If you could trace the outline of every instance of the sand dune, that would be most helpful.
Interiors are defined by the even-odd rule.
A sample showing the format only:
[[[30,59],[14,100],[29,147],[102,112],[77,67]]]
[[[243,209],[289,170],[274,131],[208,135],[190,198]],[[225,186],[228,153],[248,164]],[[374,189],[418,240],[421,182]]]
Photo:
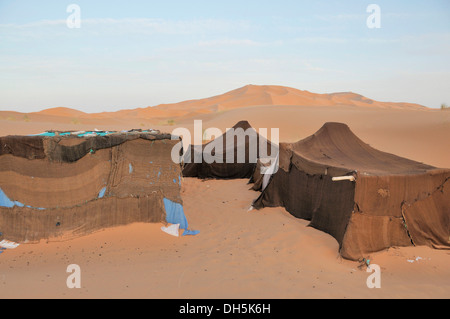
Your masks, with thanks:
[[[86,116],[87,114],[83,112],[76,110],[68,108],[62,107],[59,107],[55,108],[50,108],[36,113],[39,114],[48,115],[62,117],[79,117]]]
[[[292,106],[347,106],[377,108],[392,109],[426,109],[426,107],[417,104],[409,103],[401,103],[381,102],[370,99],[358,94],[349,92],[326,94],[318,94],[287,87],[266,85],[262,86],[254,85],[248,85],[241,88],[213,97],[170,104],[163,104],[152,107],[122,110],[116,112],[88,113],[81,112],[73,109],[61,107],[46,109],[35,114],[44,115],[88,119],[102,119],[111,118],[134,119],[138,118],[143,119],[172,119],[182,117],[189,117],[202,114],[213,114],[223,112],[228,110],[253,106],[273,106],[277,105]]]
[[[159,117],[163,116],[170,117],[174,117],[185,116],[192,112],[207,114],[221,112],[233,109],[254,106],[271,106],[275,105],[298,106],[347,106],[370,107],[396,109],[424,109],[425,107],[416,104],[404,103],[396,103],[378,102],[353,93],[317,94],[287,87],[277,86],[263,86],[249,85],[221,95],[199,100],[194,100],[171,104],[161,105],[150,108],[133,110],[121,114],[126,116],[146,118],[149,116]]]

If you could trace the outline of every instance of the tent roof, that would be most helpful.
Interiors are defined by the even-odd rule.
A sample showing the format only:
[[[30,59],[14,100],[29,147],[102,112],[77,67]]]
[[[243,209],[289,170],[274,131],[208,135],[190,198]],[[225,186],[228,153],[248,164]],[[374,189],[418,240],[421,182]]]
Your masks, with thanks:
[[[198,145],[189,145],[184,155],[184,161],[183,176],[188,177],[227,179],[242,178],[250,178],[255,170],[257,160],[262,153],[260,146],[267,145],[267,150],[270,154],[277,153],[278,149],[278,145],[272,143],[253,128],[248,121],[241,121],[231,128],[237,130],[242,129],[246,134],[244,139],[240,134],[239,138],[233,134],[227,135],[232,132],[228,129],[222,136],[218,137],[206,144]],[[213,154],[216,159],[221,159],[221,162],[216,161],[212,163],[207,163],[204,159],[203,155],[204,151]],[[238,159],[239,155],[246,155],[239,163]],[[234,159],[232,163],[229,158]],[[267,154],[263,154],[265,158]],[[198,163],[194,161],[202,161]]]
[[[436,168],[431,166],[377,150],[365,143],[354,134],[347,125],[339,123],[326,123],[322,128],[313,135],[296,143],[291,144],[288,148],[292,154],[293,163],[308,172],[308,170],[317,170],[322,171],[329,168],[339,174],[347,173],[355,171],[372,175],[411,174],[423,173],[427,171]]]

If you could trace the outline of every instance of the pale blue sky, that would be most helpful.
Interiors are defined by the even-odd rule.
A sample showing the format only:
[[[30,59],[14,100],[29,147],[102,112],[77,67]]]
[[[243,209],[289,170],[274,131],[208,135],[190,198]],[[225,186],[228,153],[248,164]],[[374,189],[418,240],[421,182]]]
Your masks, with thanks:
[[[249,84],[283,85],[319,93],[352,91],[377,100],[419,103],[431,107],[438,107],[443,103],[450,104],[450,0],[416,1],[364,1],[360,0],[340,1],[259,0],[223,1],[118,1],[86,0],[73,1],[39,0],[0,0],[0,110],[12,110],[26,112],[61,106],[74,108],[88,112],[97,112],[149,106],[212,96]],[[369,29],[365,23],[370,14],[365,10],[373,2],[381,7],[382,29]],[[68,4],[77,3],[81,9],[81,29],[69,29],[66,24]]]

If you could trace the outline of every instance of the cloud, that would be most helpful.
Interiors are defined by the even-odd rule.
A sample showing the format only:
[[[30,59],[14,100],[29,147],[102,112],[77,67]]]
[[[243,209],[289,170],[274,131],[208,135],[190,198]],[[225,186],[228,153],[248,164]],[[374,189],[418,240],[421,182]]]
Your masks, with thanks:
[[[283,44],[283,41],[264,42],[256,41],[248,39],[216,39],[218,40],[200,41],[198,42],[198,46],[203,47],[212,47],[235,46],[258,47],[271,46],[279,45]]]
[[[395,45],[407,52],[405,53],[423,56],[448,56],[450,53],[450,33],[442,32],[438,33],[428,33],[411,35],[407,35],[395,37],[360,38],[357,40],[364,44],[377,45]]]
[[[350,40],[349,39],[340,37],[322,37],[319,36],[315,37],[299,37],[294,39],[293,42],[296,43],[319,43],[338,44],[342,44],[346,43]]]
[[[240,31],[249,30],[254,27],[247,21],[236,21],[221,19],[202,19],[180,20],[134,18],[115,19],[109,18],[82,19],[80,32],[86,32],[95,35],[104,35],[143,34],[180,35],[200,34],[223,33],[234,31]],[[42,35],[45,32],[49,37],[61,34],[61,28],[66,28],[66,20],[44,20],[35,22],[23,24],[0,24],[0,31],[3,35],[8,34],[18,36]],[[66,31],[71,31],[68,27]]]
[[[338,14],[330,15],[332,14],[328,15],[314,15],[314,18],[322,21],[333,22],[354,21],[362,20],[367,19],[368,14]]]
[[[22,24],[0,24],[0,29],[5,31],[10,30],[20,30],[33,28],[48,27],[62,25],[66,25],[66,20],[42,20],[40,21]]]

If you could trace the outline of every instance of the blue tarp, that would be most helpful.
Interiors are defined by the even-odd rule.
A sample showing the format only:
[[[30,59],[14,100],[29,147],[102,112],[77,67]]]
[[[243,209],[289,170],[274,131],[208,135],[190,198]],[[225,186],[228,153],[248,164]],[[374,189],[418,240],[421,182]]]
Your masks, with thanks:
[[[32,207],[28,205],[24,205],[23,203],[16,201],[11,201],[8,196],[4,193],[2,189],[0,187],[0,207],[12,208],[16,206],[21,207],[25,207],[33,209],[41,210],[45,210],[45,208],[38,208]]]
[[[107,188],[108,187],[104,187],[99,193],[98,197],[99,199],[103,198],[106,192]]]
[[[166,221],[171,224],[180,224],[180,228],[185,230],[182,236],[187,236],[189,235],[194,236],[200,233],[200,231],[193,231],[188,229],[188,222],[185,215],[183,206],[168,199],[164,198],[164,202],[166,213]]]
[[[98,136],[106,136],[114,132],[109,132],[91,131],[87,131],[76,135],[79,137],[83,137],[87,135],[92,135],[94,134]],[[53,132],[46,132],[44,133],[33,135],[29,135],[32,136],[36,136],[51,137],[55,137],[57,133]],[[59,133],[59,136],[64,136],[74,134],[71,132],[63,132]]]
[[[92,131],[88,131],[77,135],[79,137],[83,137],[88,135],[92,135],[94,134],[98,136],[106,136],[110,134],[109,132],[102,132]]]
[[[44,132],[46,133],[42,133],[37,135],[31,135],[34,136],[40,136],[49,137],[53,137],[57,134],[49,132]]]
[[[185,230],[183,234],[183,236],[194,236],[199,234],[200,232],[201,231],[197,231]]]
[[[12,208],[15,206],[24,207],[25,205],[19,202],[15,201],[11,201],[1,188],[0,189],[0,207]]]
[[[164,198],[164,202],[166,213],[166,220],[168,223],[175,224],[180,224],[180,229],[188,229],[188,223],[185,215],[184,212],[183,206],[168,199]]]

